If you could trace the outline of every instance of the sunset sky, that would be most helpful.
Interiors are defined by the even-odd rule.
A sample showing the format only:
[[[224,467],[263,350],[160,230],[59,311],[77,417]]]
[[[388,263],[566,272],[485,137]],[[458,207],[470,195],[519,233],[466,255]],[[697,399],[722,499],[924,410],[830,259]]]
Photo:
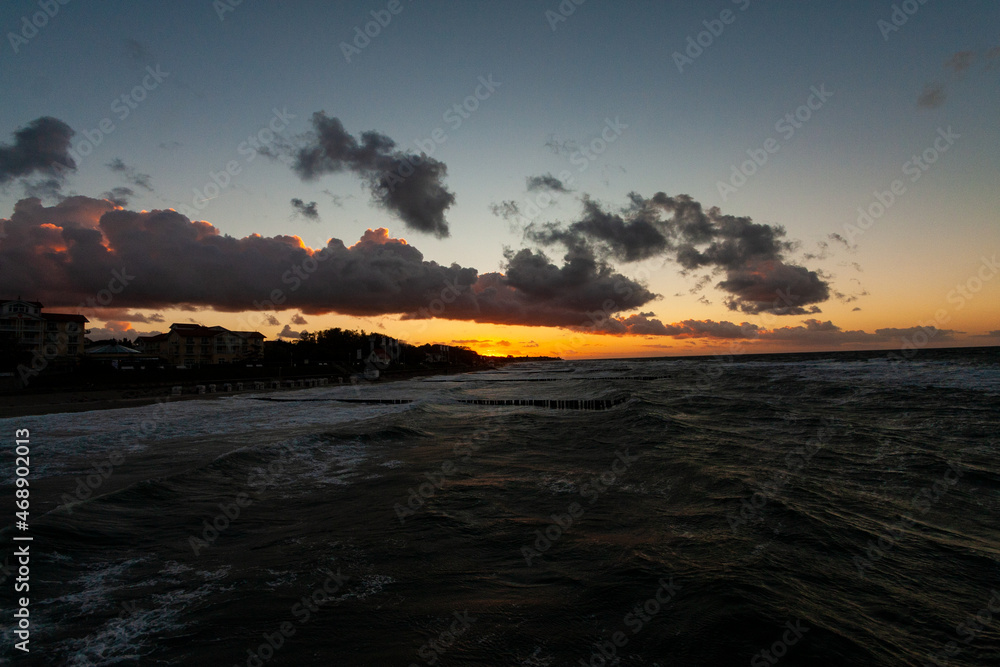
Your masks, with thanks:
[[[39,299],[48,310],[85,313],[95,338],[165,331],[172,321],[259,330],[270,338],[337,326],[381,331],[414,343],[465,344],[486,354],[557,354],[566,358],[1000,344],[1000,34],[997,2],[780,3],[764,0],[698,3],[549,0],[498,3],[413,1],[96,3],[16,0],[0,7],[0,226],[0,297]]]

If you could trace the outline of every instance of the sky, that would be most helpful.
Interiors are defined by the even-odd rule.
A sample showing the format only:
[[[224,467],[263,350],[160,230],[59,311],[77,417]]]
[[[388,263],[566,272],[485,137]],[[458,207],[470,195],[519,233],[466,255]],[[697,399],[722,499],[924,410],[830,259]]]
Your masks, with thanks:
[[[0,298],[30,297],[52,311],[84,313],[94,338],[165,332],[172,322],[196,322],[287,337],[337,326],[385,332],[410,342],[467,345],[484,354],[556,355],[568,358],[1000,345],[1000,152],[1000,6],[993,2],[780,3],[750,0],[695,3],[586,0],[446,3],[429,0],[273,3],[260,0],[150,3],[15,0],[0,6]]]

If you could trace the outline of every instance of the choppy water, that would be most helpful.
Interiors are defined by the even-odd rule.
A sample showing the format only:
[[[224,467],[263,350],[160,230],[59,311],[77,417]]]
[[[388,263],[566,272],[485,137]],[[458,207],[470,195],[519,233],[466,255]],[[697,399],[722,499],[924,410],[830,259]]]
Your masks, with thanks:
[[[265,402],[243,397],[119,410],[0,420],[0,431],[32,430],[32,652],[24,664],[417,665],[855,665],[1000,665],[1000,350],[925,352],[898,366],[873,353],[739,359],[577,362],[515,365],[496,372],[370,386],[325,388],[283,393],[280,398],[418,398],[412,405],[364,405],[319,401]],[[467,405],[460,398],[622,398],[629,400],[607,412]],[[0,497],[13,497],[13,467],[4,463]],[[5,602],[3,656],[14,656]]]

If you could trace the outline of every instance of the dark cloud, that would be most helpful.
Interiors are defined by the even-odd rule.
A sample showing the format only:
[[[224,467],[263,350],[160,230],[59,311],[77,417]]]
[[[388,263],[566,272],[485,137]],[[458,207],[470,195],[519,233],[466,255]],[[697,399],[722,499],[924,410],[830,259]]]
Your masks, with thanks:
[[[837,290],[833,290],[833,296],[843,303],[852,303],[856,301],[860,298],[869,295],[869,293],[856,278],[852,278],[851,281],[857,283],[859,291],[849,295],[841,292]]]
[[[297,325],[305,325],[309,322],[300,314],[296,314],[291,318],[291,323]]]
[[[369,230],[352,246],[331,238],[324,249],[308,249],[297,236],[233,238],[204,221],[193,221],[170,209],[139,212],[117,209],[110,201],[74,196],[47,208],[37,198],[18,201],[10,219],[1,221],[6,238],[0,248],[0,282],[9,292],[29,295],[51,307],[76,306],[119,284],[123,275],[128,284],[112,296],[114,308],[212,308],[219,311],[298,310],[309,315],[332,312],[358,316],[399,314],[408,319],[441,318],[492,323],[570,327],[635,309],[657,297],[643,285],[624,276],[588,252],[568,253],[560,266],[536,250],[507,251],[503,273],[478,273],[474,268],[428,262],[417,249],[403,240],[392,238],[385,229]],[[277,290],[281,290],[282,303],[261,305]]]
[[[124,322],[153,323],[161,323],[165,322],[165,318],[159,313],[144,314],[126,309],[112,308],[97,308],[88,308],[88,317],[97,320],[112,320]]]
[[[103,197],[117,206],[126,207],[130,198],[134,196],[134,192],[131,188],[125,187],[114,187],[109,191],[104,193]]]
[[[722,214],[716,206],[707,210],[687,195],[671,197],[661,192],[647,200],[632,192],[629,206],[616,213],[607,211],[588,197],[583,197],[583,212],[579,220],[571,223],[546,223],[529,225],[525,232],[526,238],[543,245],[561,244],[575,254],[589,252],[627,262],[662,257],[676,261],[685,272],[706,269],[725,278],[715,286],[730,294],[725,303],[731,309],[753,314],[765,312],[786,315],[817,312],[816,306],[806,307],[827,300],[830,296],[828,283],[818,273],[786,261],[784,256],[796,246],[785,238],[784,227],[755,223],[749,218]]]
[[[353,197],[353,195],[340,195],[332,193],[329,189],[324,189],[323,192],[328,195],[331,199],[334,205],[342,209],[344,205],[344,201]]]
[[[888,328],[876,329],[875,335],[895,341],[914,340],[914,337],[920,334],[926,335],[929,339],[935,342],[948,341],[954,340],[954,334],[959,333],[955,330],[939,329],[933,326],[927,327],[918,326],[906,328]]]
[[[947,97],[947,86],[962,78],[980,58],[976,51],[967,50],[954,53],[944,62],[943,67],[945,71],[945,81],[926,84],[917,101],[918,108],[933,109],[943,105]],[[985,51],[982,58],[986,70],[994,69],[997,57],[1000,56],[1000,47],[994,47]]]
[[[974,51],[961,51],[955,53],[945,62],[944,67],[956,74],[961,74],[970,68],[976,59],[976,55]]]
[[[21,181],[23,188],[23,193],[25,197],[36,197],[42,199],[58,200],[64,197],[62,190],[63,182],[58,178],[43,178],[33,179],[26,178]]]
[[[444,212],[454,204],[455,196],[442,184],[447,172],[446,164],[430,157],[397,149],[395,142],[387,136],[373,131],[362,132],[359,140],[347,133],[339,119],[330,117],[323,112],[315,112],[311,119],[313,131],[302,138],[302,145],[289,149],[293,159],[293,170],[304,180],[313,180],[325,174],[347,171],[354,173],[364,180],[375,202],[401,219],[410,229],[433,234],[440,238],[450,235]]]
[[[664,324],[661,320],[653,318],[653,313],[640,313],[626,317],[609,319],[603,326],[601,332],[616,335],[670,336],[681,339],[695,338],[742,339],[755,337],[760,329],[757,325],[746,323],[739,325],[726,321],[718,322],[711,320],[687,320],[671,324]]]
[[[572,140],[562,140],[556,137],[556,135],[550,135],[544,145],[547,148],[554,154],[559,155],[571,153],[579,149],[579,144]]]
[[[497,216],[509,221],[515,219],[521,215],[520,207],[516,201],[512,200],[506,200],[499,203],[490,203],[490,209],[493,215]]]
[[[119,174],[129,183],[143,188],[148,191],[154,191],[151,182],[151,175],[138,172],[132,167],[125,164],[121,158],[116,158],[105,165],[113,172]]]
[[[126,321],[105,321],[103,327],[92,326],[88,328],[86,338],[92,341],[106,340],[111,338],[120,339],[125,338],[134,339],[139,333],[131,327],[130,323]]]
[[[581,248],[593,243],[611,256],[622,261],[636,261],[661,254],[668,248],[669,241],[647,216],[633,215],[627,221],[620,215],[605,212],[599,205],[588,197],[583,198],[584,211],[581,219],[566,226],[556,223],[531,224],[525,231],[526,237],[545,246],[560,242],[570,248]]]
[[[803,320],[801,325],[768,329],[746,322],[739,325],[728,321],[698,320],[685,320],[681,322],[666,324],[652,317],[652,313],[641,313],[621,318],[612,318],[603,324],[599,332],[614,335],[668,336],[678,339],[710,339],[760,341],[772,341],[795,345],[824,345],[867,344],[898,345],[908,342],[912,344],[925,339],[934,343],[954,341],[955,331],[920,326],[900,329],[879,329],[874,333],[857,330],[846,331],[829,321],[822,321],[814,318]]]
[[[0,146],[0,185],[15,178],[40,173],[61,180],[64,170],[76,170],[76,164],[69,152],[71,138],[75,133],[67,124],[53,117],[41,117],[32,121],[26,126],[14,132],[14,143]]]
[[[922,92],[918,97],[917,102],[918,107],[926,109],[932,109],[940,107],[946,99],[945,85],[941,83],[935,83],[931,84],[927,84]]]
[[[174,150],[182,146],[180,142],[172,140],[171,141],[161,142],[159,145],[160,148],[166,150]]]
[[[292,198],[290,202],[296,214],[298,214],[311,221],[318,221],[320,218],[317,208],[317,203],[313,201],[306,204],[301,198]]]
[[[526,177],[526,187],[529,192],[534,191],[545,190],[562,193],[567,193],[571,191],[565,185],[561,180],[549,173],[543,175]]]
[[[898,329],[893,328],[877,329],[874,334],[858,330],[844,331],[838,326],[829,321],[824,322],[816,319],[803,320],[804,326],[778,328],[761,334],[759,339],[789,342],[799,342],[812,344],[825,343],[838,345],[860,343],[885,344],[901,344],[905,342],[919,340],[916,336],[926,336],[928,341],[939,342],[953,340],[954,330],[943,330],[932,327],[913,327]]]
[[[826,301],[830,296],[829,286],[815,272],[799,266],[785,264],[775,259],[751,263],[745,267],[727,270],[727,278],[719,283],[718,287],[732,294],[723,301],[730,310],[738,310],[749,314],[770,313],[778,315],[795,315],[820,312],[814,305],[806,309],[805,304]]]
[[[505,324],[526,324],[567,327],[582,326],[601,321],[616,312],[632,310],[659,297],[642,284],[615,271],[611,266],[585,251],[567,253],[561,266],[555,264],[541,251],[530,249],[505,252],[505,274],[495,273],[481,274],[468,292],[439,317]]]
[[[829,244],[824,241],[817,241],[817,252],[805,253],[802,257],[807,260],[818,260],[827,259],[830,255],[830,251]]]
[[[278,337],[280,338],[284,338],[299,339],[301,336],[301,332],[291,330],[290,326],[286,324],[283,329],[279,332]]]
[[[696,281],[694,285],[690,288],[688,292],[693,295],[700,292],[710,283],[712,279],[712,275],[704,275]]]
[[[832,233],[828,234],[827,238],[840,244],[844,246],[847,250],[853,251],[857,249],[857,246],[852,244],[846,240],[843,236],[838,233]]]

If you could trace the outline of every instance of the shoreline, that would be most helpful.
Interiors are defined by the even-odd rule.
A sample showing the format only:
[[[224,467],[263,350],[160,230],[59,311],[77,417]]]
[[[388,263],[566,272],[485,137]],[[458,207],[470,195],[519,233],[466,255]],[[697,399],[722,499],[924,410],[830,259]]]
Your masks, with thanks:
[[[6,394],[0,397],[0,419],[38,416],[147,406],[166,398],[167,402],[194,400],[214,400],[225,397],[256,395],[273,395],[306,389],[310,387],[287,387],[208,393],[185,393],[173,396],[166,387],[149,387],[144,388],[82,390],[78,389],[61,392]],[[454,375],[485,371],[490,368],[460,367],[456,368],[393,372],[372,382],[364,382],[366,386],[403,381],[421,377],[440,375]],[[332,382],[323,386],[327,388],[351,386],[349,382]],[[146,395],[134,395],[138,393],[146,393]]]

